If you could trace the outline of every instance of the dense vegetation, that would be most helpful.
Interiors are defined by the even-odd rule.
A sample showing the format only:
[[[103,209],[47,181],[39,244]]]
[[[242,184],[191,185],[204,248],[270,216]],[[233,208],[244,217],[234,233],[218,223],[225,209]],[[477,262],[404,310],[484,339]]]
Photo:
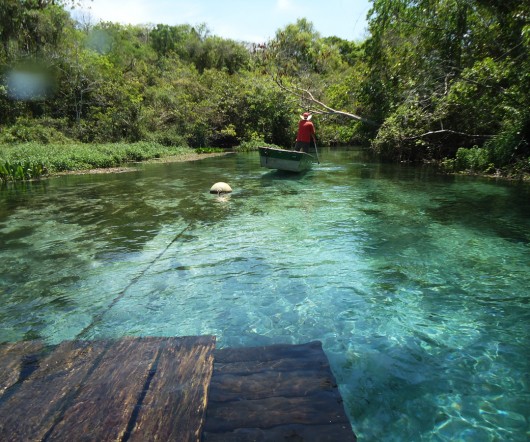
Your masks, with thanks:
[[[448,158],[446,163],[449,167],[486,171],[505,168],[529,170],[530,141],[530,64],[529,60],[530,38],[530,13],[527,2],[514,0],[419,0],[375,0],[371,14],[370,30],[372,36],[365,44],[366,62],[369,68],[364,85],[369,88],[367,103],[371,112],[382,123],[374,142],[374,148],[385,157],[415,160]]]
[[[41,160],[26,158],[24,143],[41,146],[41,152],[82,149],[84,157],[90,149],[108,152],[112,143],[137,143],[133,150],[156,147],[163,155],[177,147],[228,147],[266,143],[292,147],[299,112],[308,108],[322,114],[315,119],[320,145],[368,143],[383,159],[393,161],[441,161],[450,170],[470,169],[481,172],[530,172],[530,63],[528,57],[530,45],[529,13],[522,0],[374,0],[369,16],[370,35],[365,42],[353,42],[334,37],[322,38],[309,21],[302,19],[277,31],[274,39],[259,45],[233,41],[210,35],[206,25],[194,27],[187,25],[125,26],[112,23],[74,23],[65,8],[74,2],[45,0],[1,0],[0,11],[0,162],[21,174],[21,169],[39,170],[50,166]],[[360,114],[362,121],[351,117]]]

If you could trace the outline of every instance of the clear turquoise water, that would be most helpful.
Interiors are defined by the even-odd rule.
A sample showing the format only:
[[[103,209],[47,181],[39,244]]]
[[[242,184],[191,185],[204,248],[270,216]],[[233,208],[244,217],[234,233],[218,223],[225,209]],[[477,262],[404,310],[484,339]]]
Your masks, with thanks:
[[[530,436],[529,339],[530,309],[530,186],[468,177],[442,177],[420,167],[373,164],[358,150],[320,152],[322,163],[300,178],[260,169],[256,152],[186,163],[142,165],[133,173],[65,177],[0,190],[0,342],[39,339],[55,344],[65,339],[115,337],[126,335],[180,335],[215,334],[220,347],[294,343],[321,340],[340,386],[353,428],[361,441],[437,441],[527,441]],[[235,191],[224,198],[209,194],[209,188],[217,181],[227,181]]]

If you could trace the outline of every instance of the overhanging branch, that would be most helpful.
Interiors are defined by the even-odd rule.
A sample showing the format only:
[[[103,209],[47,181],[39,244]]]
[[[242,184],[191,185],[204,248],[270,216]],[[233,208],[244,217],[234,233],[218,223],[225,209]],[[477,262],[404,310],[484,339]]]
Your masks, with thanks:
[[[373,121],[352,113],[334,109],[322,102],[316,99],[312,93],[309,90],[297,87],[288,87],[283,84],[281,80],[275,79],[275,81],[280,88],[289,93],[296,96],[302,100],[310,102],[317,106],[313,109],[308,109],[312,113],[322,115],[338,115],[350,118],[376,127],[378,124]]]
[[[438,135],[447,134],[456,135],[469,138],[491,138],[495,137],[492,135],[470,134],[451,130],[445,129],[441,129],[443,130],[431,131],[422,134],[410,137],[406,137],[402,139],[406,141],[427,137],[433,135]]]

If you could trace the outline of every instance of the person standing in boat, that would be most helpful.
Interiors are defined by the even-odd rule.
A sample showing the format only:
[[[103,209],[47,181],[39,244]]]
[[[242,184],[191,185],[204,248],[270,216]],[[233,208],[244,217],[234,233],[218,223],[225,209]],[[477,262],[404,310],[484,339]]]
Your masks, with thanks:
[[[312,116],[310,112],[306,112],[301,115],[301,120],[299,121],[298,130],[295,147],[295,150],[302,151],[308,153],[310,148],[311,140],[313,140],[315,146],[316,145],[315,130],[313,123],[310,121]]]

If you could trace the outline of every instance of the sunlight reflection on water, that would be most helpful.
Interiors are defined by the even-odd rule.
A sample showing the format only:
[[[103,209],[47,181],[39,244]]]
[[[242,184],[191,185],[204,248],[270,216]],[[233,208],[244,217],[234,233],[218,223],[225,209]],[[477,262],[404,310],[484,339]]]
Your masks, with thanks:
[[[0,286],[2,331],[0,341],[42,339],[54,344],[66,339],[116,337],[127,335],[217,335],[219,347],[322,341],[338,381],[354,429],[361,440],[527,440],[530,391],[528,384],[530,237],[529,187],[470,178],[440,177],[418,168],[372,164],[355,151],[321,150],[321,164],[304,176],[290,176],[260,169],[255,154],[207,159],[201,162],[142,166],[140,173],[60,178],[24,192],[5,188],[0,194],[1,282]],[[235,192],[222,198],[208,193],[212,182],[227,181]]]

